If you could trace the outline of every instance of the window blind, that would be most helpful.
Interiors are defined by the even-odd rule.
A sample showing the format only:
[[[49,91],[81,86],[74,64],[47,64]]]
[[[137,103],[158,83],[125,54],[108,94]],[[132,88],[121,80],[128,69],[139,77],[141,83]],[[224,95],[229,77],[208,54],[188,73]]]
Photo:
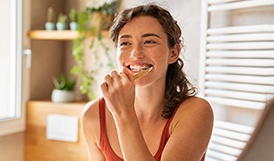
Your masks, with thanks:
[[[268,100],[274,97],[274,24],[234,25],[227,24],[221,27],[211,27],[212,22],[217,21],[210,15],[215,12],[224,11],[227,13],[237,10],[252,8],[252,9],[263,6],[274,5],[274,0],[208,0],[202,2],[202,23],[201,46],[201,63],[202,61],[200,80],[200,85],[203,95],[212,105],[215,112],[215,122],[212,137],[208,149],[207,160],[212,161],[236,161],[250,138],[256,125],[256,118],[252,124],[247,121],[252,116],[260,117],[260,114],[264,109]],[[241,118],[237,118],[232,115],[240,111]]]

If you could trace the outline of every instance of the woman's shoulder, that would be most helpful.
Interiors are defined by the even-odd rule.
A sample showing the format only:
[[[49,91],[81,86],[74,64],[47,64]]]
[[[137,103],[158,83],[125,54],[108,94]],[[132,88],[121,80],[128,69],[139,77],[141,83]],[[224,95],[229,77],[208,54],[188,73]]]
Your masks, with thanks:
[[[191,97],[187,99],[180,104],[178,108],[178,113],[183,113],[188,112],[192,113],[193,112],[199,112],[197,111],[203,112],[207,112],[211,113],[212,112],[212,108],[210,104],[206,99],[200,97],[194,96],[196,97]]]
[[[213,123],[213,112],[211,106],[208,101],[202,98],[196,97],[190,97],[180,104],[174,116],[169,130],[170,136],[169,140],[170,142],[170,146],[177,146],[178,152],[182,153],[187,156],[193,155],[202,157],[206,151],[210,137],[212,133]],[[180,144],[178,145],[178,141]]]
[[[184,122],[184,124],[191,123],[189,124],[193,124],[195,122],[202,122],[206,123],[211,124],[213,123],[213,119],[214,117],[212,108],[210,104],[206,99],[200,97],[194,96],[196,97],[190,97],[180,104],[174,116],[174,120],[175,124],[179,122]]]
[[[92,101],[91,101],[87,103],[84,107],[82,111],[81,120],[84,127],[84,128],[86,127],[93,128],[97,128],[99,124],[99,99],[97,99]]]
[[[91,142],[96,142],[96,143],[99,147],[100,131],[100,124],[99,117],[100,119],[99,112],[99,99],[97,99],[87,103],[83,109],[81,117],[81,122],[83,134],[85,138],[86,142],[90,143],[91,145]]]
[[[99,108],[98,110],[99,106],[99,99],[98,99],[91,101],[87,103],[84,107],[82,111],[82,117],[89,117],[87,118],[94,116],[94,115],[98,115],[99,113]]]

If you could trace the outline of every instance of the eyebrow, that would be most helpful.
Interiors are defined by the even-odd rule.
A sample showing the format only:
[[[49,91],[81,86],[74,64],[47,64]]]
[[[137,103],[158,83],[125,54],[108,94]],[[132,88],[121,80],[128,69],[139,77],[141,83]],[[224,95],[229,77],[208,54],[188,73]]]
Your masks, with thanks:
[[[161,39],[161,38],[158,34],[152,33],[147,33],[141,36],[144,37],[148,37],[152,36],[157,37]]]
[[[144,38],[153,36],[156,37],[157,37],[161,39],[161,38],[158,34],[152,33],[145,33],[147,34],[144,34],[140,37]],[[130,35],[125,34],[120,36],[119,35],[118,39],[127,38],[132,38],[132,36]]]

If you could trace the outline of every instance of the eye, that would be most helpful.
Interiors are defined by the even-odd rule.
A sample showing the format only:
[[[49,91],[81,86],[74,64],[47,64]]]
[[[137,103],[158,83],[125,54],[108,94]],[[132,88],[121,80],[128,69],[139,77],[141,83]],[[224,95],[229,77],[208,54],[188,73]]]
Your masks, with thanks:
[[[127,42],[121,42],[119,45],[120,47],[127,46],[131,45],[131,43]]]
[[[155,44],[156,42],[152,40],[145,40],[144,44]]]

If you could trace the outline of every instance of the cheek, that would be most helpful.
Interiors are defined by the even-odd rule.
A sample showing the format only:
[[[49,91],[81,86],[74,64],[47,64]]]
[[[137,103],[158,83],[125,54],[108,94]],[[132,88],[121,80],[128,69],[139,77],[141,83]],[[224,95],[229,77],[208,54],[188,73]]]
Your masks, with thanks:
[[[117,54],[117,63],[121,69],[121,66],[122,68],[124,61],[125,63],[126,58],[125,54],[122,53],[120,49],[117,48],[116,52]]]
[[[158,63],[163,64],[168,64],[169,62],[169,52],[167,51],[162,50],[162,52],[158,52],[158,54],[153,55],[154,59],[158,61]]]
[[[166,59],[166,57],[162,59],[161,58],[159,65],[160,63],[160,67],[164,69],[161,70],[165,70],[169,64],[168,59]]]
[[[157,60],[158,58],[158,68],[159,68],[164,71],[167,70],[169,64],[169,60],[168,53],[165,53],[165,55],[159,56],[159,54]]]

